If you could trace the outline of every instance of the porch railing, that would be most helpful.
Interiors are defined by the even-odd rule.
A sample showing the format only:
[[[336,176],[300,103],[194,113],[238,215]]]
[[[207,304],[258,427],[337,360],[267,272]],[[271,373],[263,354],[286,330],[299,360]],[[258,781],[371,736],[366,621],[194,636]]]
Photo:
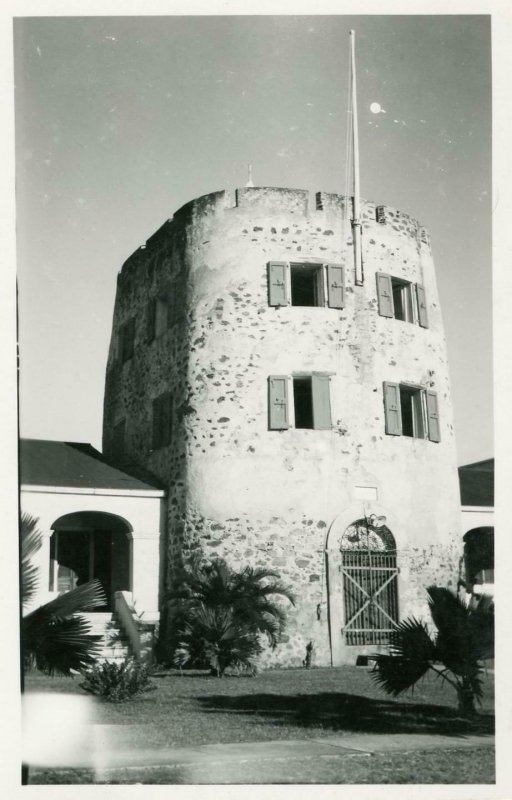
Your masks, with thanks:
[[[117,591],[115,594],[115,614],[118,621],[128,639],[132,653],[136,659],[147,663],[151,663],[153,659],[153,649],[155,634],[156,622],[146,622],[139,617],[135,609],[132,593],[127,591]]]

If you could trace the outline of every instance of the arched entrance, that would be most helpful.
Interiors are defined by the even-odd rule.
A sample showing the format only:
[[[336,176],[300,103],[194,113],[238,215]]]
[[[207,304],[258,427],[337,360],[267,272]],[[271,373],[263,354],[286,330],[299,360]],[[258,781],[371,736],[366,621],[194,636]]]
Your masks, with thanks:
[[[343,610],[342,631],[343,643],[348,646],[375,645],[386,644],[399,618],[398,601],[398,575],[396,545],[393,535],[390,530],[371,515],[356,520],[345,529],[340,542],[341,570],[343,585]]]
[[[122,590],[131,591],[131,528],[122,518],[107,513],[97,512],[77,512],[62,516],[52,526],[53,533],[50,540],[50,591],[62,593],[95,578],[100,580],[107,598],[107,604],[101,611],[112,611],[115,592]]]
[[[494,526],[481,526],[467,531],[463,537],[464,545],[464,562],[466,591],[473,592],[475,586],[482,585],[490,586],[494,584]]]

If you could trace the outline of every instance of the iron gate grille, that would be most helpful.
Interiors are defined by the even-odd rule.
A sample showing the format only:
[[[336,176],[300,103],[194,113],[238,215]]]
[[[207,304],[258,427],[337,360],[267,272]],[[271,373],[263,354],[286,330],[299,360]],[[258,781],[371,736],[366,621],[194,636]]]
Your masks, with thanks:
[[[396,551],[357,550],[341,550],[345,613],[344,639],[347,645],[385,644],[389,642],[390,635],[398,621],[398,604]]]

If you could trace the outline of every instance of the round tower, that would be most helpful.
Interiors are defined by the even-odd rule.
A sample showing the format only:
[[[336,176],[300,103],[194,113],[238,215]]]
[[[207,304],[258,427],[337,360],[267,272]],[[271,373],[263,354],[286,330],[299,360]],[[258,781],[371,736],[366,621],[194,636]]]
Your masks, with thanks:
[[[433,583],[456,586],[460,553],[459,495],[446,346],[428,232],[406,214],[368,202],[362,203],[363,281],[355,283],[350,198],[319,192],[313,197],[300,189],[248,188],[202,196],[183,207],[126,262],[119,276],[105,395],[104,448],[108,456],[142,465],[158,475],[168,488],[168,515],[161,585],[170,585],[177,566],[199,548],[207,558],[222,557],[232,564],[265,566],[276,570],[298,595],[284,640],[266,663],[301,665],[308,642],[313,641],[316,664],[345,663],[385,645],[394,622],[408,614],[426,615],[425,587]]]

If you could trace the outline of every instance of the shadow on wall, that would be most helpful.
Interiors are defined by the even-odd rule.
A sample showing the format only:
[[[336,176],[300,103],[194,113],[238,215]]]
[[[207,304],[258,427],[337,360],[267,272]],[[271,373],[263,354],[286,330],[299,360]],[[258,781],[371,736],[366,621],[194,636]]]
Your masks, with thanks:
[[[472,722],[459,718],[455,709],[439,705],[411,703],[377,699],[342,693],[318,693],[320,694],[287,696],[272,694],[233,696],[214,696],[197,698],[203,711],[229,713],[267,718],[274,725],[296,724],[302,727],[320,727],[325,730],[376,733],[424,733],[460,736],[470,733],[494,734],[494,714],[482,713]]]

